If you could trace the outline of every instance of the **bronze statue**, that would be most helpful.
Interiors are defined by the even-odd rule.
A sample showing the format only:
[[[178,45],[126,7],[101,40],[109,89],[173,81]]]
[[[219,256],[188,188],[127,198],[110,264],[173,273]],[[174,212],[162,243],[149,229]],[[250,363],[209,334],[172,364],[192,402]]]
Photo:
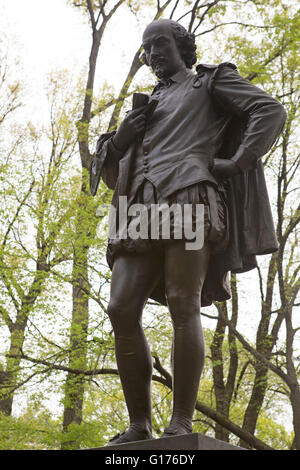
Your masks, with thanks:
[[[192,433],[192,418],[197,396],[200,378],[204,363],[205,350],[200,315],[200,306],[230,299],[229,272],[244,272],[256,267],[256,255],[270,253],[278,248],[260,157],[269,151],[282,130],[286,117],[282,105],[262,90],[240,76],[234,64],[207,65],[199,64],[194,73],[191,69],[196,62],[195,37],[179,24],[171,20],[161,19],[148,25],[143,35],[144,61],[159,79],[151,96],[136,95],[133,110],[129,111],[116,132],[104,134],[99,138],[90,173],[91,192],[95,196],[101,176],[108,187],[115,190],[112,203],[118,214],[120,197],[126,195],[129,207],[136,203],[143,204],[148,208],[153,204],[204,205],[204,243],[201,249],[186,250],[186,239],[176,239],[173,226],[168,240],[160,236],[152,239],[110,238],[108,243],[107,260],[112,270],[111,291],[108,313],[114,330],[116,359],[130,419],[129,429],[111,440],[109,445],[151,438],[151,397],[152,357],[141,325],[142,311],[149,297],[169,307],[174,331],[172,353],[173,383],[173,410],[171,420],[162,437]],[[133,222],[134,216],[127,216],[127,227]]]

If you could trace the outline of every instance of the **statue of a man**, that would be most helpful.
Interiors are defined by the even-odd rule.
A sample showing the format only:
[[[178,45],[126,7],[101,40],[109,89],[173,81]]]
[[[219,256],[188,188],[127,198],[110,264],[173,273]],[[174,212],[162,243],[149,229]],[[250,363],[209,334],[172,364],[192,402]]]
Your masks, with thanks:
[[[110,445],[152,438],[151,411],[151,398],[152,358],[141,323],[143,308],[150,297],[169,307],[174,332],[172,352],[173,386],[173,409],[170,422],[162,437],[192,433],[192,421],[205,354],[205,349],[199,307],[209,305],[215,300],[222,301],[230,298],[228,272],[244,272],[256,267],[256,255],[274,252],[278,248],[260,158],[269,150],[282,130],[286,117],[282,105],[262,90],[240,76],[233,64],[207,65],[199,64],[194,73],[191,69],[196,62],[194,35],[189,33],[178,23],[164,18],[147,25],[143,35],[144,61],[159,79],[149,99],[128,113],[116,132],[104,134],[99,138],[90,173],[90,184],[92,195],[96,193],[100,177],[115,191],[112,203],[119,214],[121,196],[127,196],[128,208],[137,202],[149,209],[154,204],[177,204],[182,207],[189,205],[194,216],[197,205],[204,205],[204,244],[196,249],[187,249],[184,237],[177,239],[171,217],[169,239],[162,238],[160,229],[154,238],[142,239],[117,236],[109,240],[107,254],[108,263],[112,270],[111,291],[108,313],[114,330],[116,360],[130,419],[129,429],[112,439]],[[134,223],[134,215],[127,215],[127,228]]]

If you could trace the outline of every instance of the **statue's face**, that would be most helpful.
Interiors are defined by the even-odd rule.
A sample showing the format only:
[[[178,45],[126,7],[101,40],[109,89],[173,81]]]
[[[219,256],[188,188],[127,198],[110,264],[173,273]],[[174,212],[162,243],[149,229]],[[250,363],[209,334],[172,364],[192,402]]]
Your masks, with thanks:
[[[169,78],[180,70],[185,68],[185,64],[181,56],[175,39],[173,35],[171,27],[167,20],[161,20],[152,23],[147,27],[143,35],[143,45],[147,61],[155,74],[159,78]]]

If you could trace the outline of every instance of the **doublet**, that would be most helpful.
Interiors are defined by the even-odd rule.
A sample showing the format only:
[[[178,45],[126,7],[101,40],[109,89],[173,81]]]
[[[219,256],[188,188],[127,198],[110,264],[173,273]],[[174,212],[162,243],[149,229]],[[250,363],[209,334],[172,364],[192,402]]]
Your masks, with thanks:
[[[256,267],[256,255],[275,252],[278,248],[262,165],[261,157],[268,152],[280,134],[286,119],[286,112],[281,104],[264,91],[239,75],[234,64],[225,63],[218,65],[197,65],[196,74],[189,70],[180,71],[169,80],[156,85],[150,98],[158,100],[158,104],[148,122],[143,140],[132,144],[125,152],[119,152],[113,145],[114,132],[102,134],[98,140],[90,171],[90,190],[95,196],[101,176],[109,188],[114,189],[112,204],[117,207],[119,195],[126,195],[132,201],[145,181],[149,182],[159,196],[166,200],[177,192],[197,184],[214,190],[215,194],[226,185],[227,190],[229,241],[226,251],[212,257],[202,292],[202,306],[209,305],[215,300],[221,301],[230,298],[228,272],[244,272]],[[240,174],[218,182],[212,172],[214,158],[232,159],[240,169]],[[166,304],[163,279],[151,297]]]

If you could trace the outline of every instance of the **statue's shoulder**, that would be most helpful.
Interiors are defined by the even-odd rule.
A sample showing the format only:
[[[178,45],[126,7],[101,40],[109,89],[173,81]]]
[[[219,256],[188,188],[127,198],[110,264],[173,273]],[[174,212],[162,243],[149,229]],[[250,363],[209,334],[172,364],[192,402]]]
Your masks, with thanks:
[[[207,73],[209,73],[218,72],[216,71],[222,68],[228,68],[233,70],[237,70],[237,69],[236,65],[230,62],[223,62],[219,64],[203,64],[201,63],[196,66],[196,71],[198,76]]]
[[[206,85],[209,92],[211,95],[215,81],[221,75],[223,78],[228,75],[229,78],[232,74],[232,71],[237,71],[236,65],[230,62],[223,62],[219,64],[198,64],[196,67],[196,71],[195,86],[202,82],[206,82]]]

